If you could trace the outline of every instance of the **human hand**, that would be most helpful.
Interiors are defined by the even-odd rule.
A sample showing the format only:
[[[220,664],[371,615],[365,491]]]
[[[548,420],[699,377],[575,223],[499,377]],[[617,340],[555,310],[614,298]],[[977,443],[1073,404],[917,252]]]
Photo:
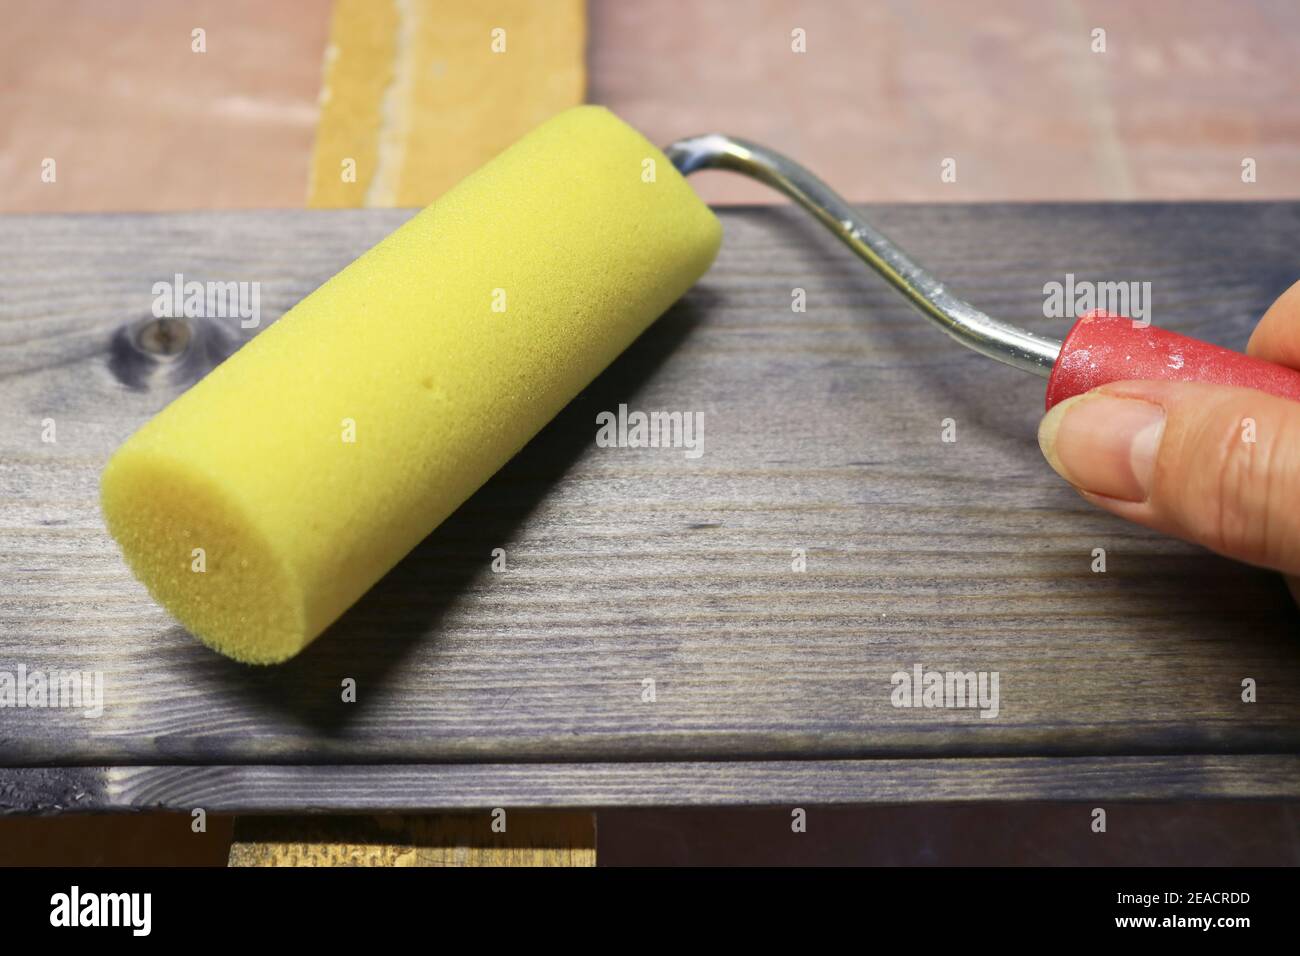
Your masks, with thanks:
[[[1090,502],[1139,524],[1198,543],[1228,557],[1300,576],[1300,403],[1254,390],[1195,382],[1129,381],[1109,384],[1057,404],[1040,423],[1039,442],[1050,465]],[[1249,355],[1300,370],[1300,281],[1276,300],[1255,329],[1246,350]],[[1287,577],[1299,599],[1298,578]]]

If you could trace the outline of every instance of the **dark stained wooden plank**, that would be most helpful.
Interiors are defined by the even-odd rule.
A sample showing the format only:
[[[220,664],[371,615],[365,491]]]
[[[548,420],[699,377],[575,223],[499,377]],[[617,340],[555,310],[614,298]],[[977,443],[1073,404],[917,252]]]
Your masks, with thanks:
[[[300,212],[0,218],[0,545],[0,668],[95,669],[105,674],[105,713],[97,720],[58,710],[0,710],[0,762],[8,766],[409,762],[806,760],[876,756],[1019,756],[1291,753],[1300,745],[1300,646],[1295,608],[1278,580],[1091,511],[1045,467],[1033,438],[1044,384],[966,352],[929,327],[888,288],[793,210],[757,208],[724,212],[726,240],[716,268],[519,456],[299,659],[279,668],[255,670],[215,657],[168,620],[123,567],[97,515],[97,474],[114,446],[242,336],[230,319],[201,325],[198,352],[153,365],[134,353],[122,329],[150,316],[153,282],[172,278],[259,281],[268,322],[402,220],[407,212]],[[1152,281],[1155,322],[1240,348],[1264,307],[1300,273],[1300,204],[880,207],[870,216],[971,300],[995,313],[1059,335],[1067,323],[1042,317],[1042,283],[1064,277]],[[595,448],[595,414],[626,401],[632,408],[703,411],[705,454],[693,462],[675,450]],[[913,666],[1000,672],[1000,714],[892,707],[890,674]],[[340,681],[358,680],[359,703],[340,703]],[[505,547],[510,571],[490,573],[490,551]],[[1090,573],[1093,547],[1108,550],[1108,573]],[[1259,703],[1241,703],[1240,682],[1259,681]],[[793,287],[807,289],[808,313],[791,313]],[[808,549],[808,572],[791,571],[791,549]],[[944,417],[957,419],[958,442],[939,441]],[[44,419],[57,422],[57,444],[40,441]],[[656,702],[642,701],[642,680],[656,681]]]
[[[52,814],[89,811],[111,808],[114,804],[106,791],[106,772],[104,768],[86,767],[32,767],[28,768],[0,768],[0,814]]]
[[[511,808],[735,805],[800,806],[855,804],[962,803],[998,801],[1109,801],[1260,798],[1276,799],[1300,796],[1300,755],[1189,755],[1142,757],[877,759],[832,761],[634,762],[595,764],[295,765],[120,767],[102,768],[104,788],[76,809],[172,810],[186,812],[201,807],[210,813],[287,812],[411,812]],[[16,791],[40,769],[0,769],[0,781]],[[24,803],[26,810],[40,809],[41,782],[36,796]]]

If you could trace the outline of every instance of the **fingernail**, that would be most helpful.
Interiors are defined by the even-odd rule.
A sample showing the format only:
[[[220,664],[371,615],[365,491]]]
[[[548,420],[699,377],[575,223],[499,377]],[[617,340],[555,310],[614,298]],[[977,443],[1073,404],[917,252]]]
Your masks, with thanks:
[[[1043,453],[1054,470],[1076,487],[1092,493],[1122,500],[1140,502],[1148,498],[1165,421],[1165,409],[1153,403],[1096,393],[1073,397],[1055,406],[1041,421],[1038,438]]]

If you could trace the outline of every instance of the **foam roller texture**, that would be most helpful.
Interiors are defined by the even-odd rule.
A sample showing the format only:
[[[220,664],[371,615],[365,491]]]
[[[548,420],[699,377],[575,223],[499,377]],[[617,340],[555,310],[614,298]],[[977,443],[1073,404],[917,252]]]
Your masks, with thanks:
[[[722,227],[661,152],[605,109],[579,106],[543,124],[428,207],[311,294],[130,437],[108,462],[101,480],[101,502],[108,529],[153,597],[191,632],[222,654],[250,663],[283,662],[304,648],[493,474],[707,270],[719,246]]]

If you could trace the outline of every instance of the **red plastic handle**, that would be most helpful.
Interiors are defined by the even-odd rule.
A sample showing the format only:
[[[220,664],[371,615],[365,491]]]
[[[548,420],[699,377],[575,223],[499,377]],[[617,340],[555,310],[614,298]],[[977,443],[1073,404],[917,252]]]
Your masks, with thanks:
[[[1155,380],[1198,381],[1252,388],[1300,402],[1300,372],[1159,328],[1135,324],[1130,318],[1092,311],[1079,319],[1066,338],[1047,384],[1046,407],[1110,382],[1139,379]]]

